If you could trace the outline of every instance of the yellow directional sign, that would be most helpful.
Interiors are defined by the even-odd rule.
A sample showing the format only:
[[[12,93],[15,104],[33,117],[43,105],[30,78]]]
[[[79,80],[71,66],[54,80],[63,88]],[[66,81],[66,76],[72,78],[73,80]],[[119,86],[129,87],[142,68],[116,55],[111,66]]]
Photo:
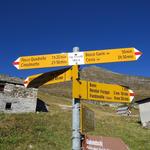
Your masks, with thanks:
[[[67,66],[68,64],[68,54],[49,54],[47,55],[42,55],[30,56],[26,56],[20,57],[13,63],[16,68],[19,69],[25,69],[40,68],[52,67],[63,66]]]
[[[94,82],[82,81],[84,80],[79,81],[75,80],[73,84],[75,84],[74,88],[73,89],[73,96],[74,98],[78,98],[88,100],[102,101],[107,102],[112,102],[125,103],[129,103],[133,100],[134,96],[134,95],[133,91],[125,87],[119,85],[107,84]]]
[[[70,81],[72,78],[72,68],[66,68],[64,69],[58,70],[50,72],[39,74],[33,75],[26,78],[24,82],[24,86],[27,87],[39,87],[43,85],[45,85],[57,83],[61,82]]]
[[[84,63],[87,64],[106,63],[113,62],[121,62],[132,61],[136,60],[140,57],[142,53],[134,48],[121,48],[119,49],[114,49],[102,50],[88,51],[84,52]]]
[[[27,56],[19,57],[15,62],[14,60],[13,64],[17,69],[24,69],[43,68],[50,67],[67,66],[78,65],[89,64],[106,63],[115,62],[119,62],[134,61],[138,59],[141,55],[142,53],[136,49],[134,48],[121,48],[117,49],[113,49],[101,50],[96,50],[80,52],[65,53],[57,54],[38,55],[34,56]]]
[[[86,106],[82,104],[81,103],[80,110],[80,123],[81,133],[90,132],[88,131],[93,131],[95,127],[95,124],[94,111],[93,111]]]

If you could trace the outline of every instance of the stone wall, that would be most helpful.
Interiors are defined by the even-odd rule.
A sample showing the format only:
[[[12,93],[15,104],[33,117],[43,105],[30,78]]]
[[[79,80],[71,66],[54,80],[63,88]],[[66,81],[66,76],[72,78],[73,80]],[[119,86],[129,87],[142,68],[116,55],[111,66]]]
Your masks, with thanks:
[[[22,85],[13,84],[9,83],[4,83],[4,90],[2,91],[0,91],[0,112],[11,113],[19,113],[30,112],[34,112],[36,111],[37,99],[37,89],[31,88],[26,88]]]

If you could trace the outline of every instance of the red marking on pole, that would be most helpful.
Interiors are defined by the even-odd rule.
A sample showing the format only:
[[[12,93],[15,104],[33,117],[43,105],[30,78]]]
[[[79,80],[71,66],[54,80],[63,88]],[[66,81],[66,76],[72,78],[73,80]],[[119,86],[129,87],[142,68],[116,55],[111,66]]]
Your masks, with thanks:
[[[135,52],[135,55],[142,55],[142,52]]]

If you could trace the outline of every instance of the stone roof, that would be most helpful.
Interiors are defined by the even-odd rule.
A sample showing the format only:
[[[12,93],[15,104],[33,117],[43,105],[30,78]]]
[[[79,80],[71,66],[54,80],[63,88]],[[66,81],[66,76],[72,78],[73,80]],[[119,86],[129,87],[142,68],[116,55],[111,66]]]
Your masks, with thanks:
[[[9,83],[16,84],[23,85],[23,79],[22,79],[15,77],[11,77],[7,75],[0,75],[0,83]]]

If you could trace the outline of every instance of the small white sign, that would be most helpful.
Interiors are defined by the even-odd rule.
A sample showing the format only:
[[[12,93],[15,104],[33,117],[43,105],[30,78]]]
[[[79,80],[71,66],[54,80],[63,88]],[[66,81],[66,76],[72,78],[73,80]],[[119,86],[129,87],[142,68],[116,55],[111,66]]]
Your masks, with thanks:
[[[68,57],[69,65],[79,65],[84,64],[84,52],[74,52],[72,53],[68,53]]]

